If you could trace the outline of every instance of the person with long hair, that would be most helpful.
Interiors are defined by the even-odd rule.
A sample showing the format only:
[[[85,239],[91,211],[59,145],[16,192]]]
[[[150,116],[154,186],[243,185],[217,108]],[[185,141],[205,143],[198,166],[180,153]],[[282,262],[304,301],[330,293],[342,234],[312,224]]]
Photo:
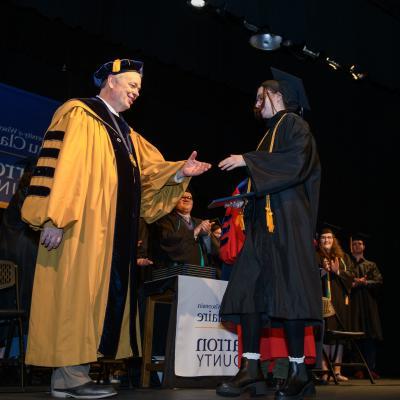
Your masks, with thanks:
[[[320,178],[320,164],[316,145],[307,122],[296,113],[303,106],[304,90],[295,85],[300,80],[284,72],[284,77],[263,82],[258,90],[255,106],[255,115],[266,121],[267,130],[256,149],[242,155],[232,154],[219,163],[220,169],[230,171],[241,166],[249,176],[248,193],[253,193],[246,204],[242,201],[231,202],[233,206],[243,209],[246,234],[243,246],[234,263],[231,276],[221,306],[220,313],[223,319],[241,322],[243,350],[238,375],[222,383],[217,387],[217,394],[224,396],[237,396],[247,390],[256,395],[264,394],[266,390],[264,378],[260,366],[260,338],[262,326],[274,322],[284,327],[289,353],[289,369],[285,385],[276,392],[276,400],[300,399],[315,394],[315,388],[304,361],[304,350],[305,324],[322,322],[320,278],[313,245],[318,205]]]
[[[351,330],[350,301],[350,294],[353,278],[353,264],[349,255],[344,252],[333,232],[330,228],[324,228],[319,236],[317,252],[317,256],[321,271],[321,276],[323,296],[330,300],[335,311],[334,315],[327,316],[325,319],[325,330]],[[343,355],[343,343],[336,344],[324,339],[324,350],[333,363],[341,363]],[[341,366],[337,364],[334,368],[334,372],[338,381],[346,381],[349,379],[341,374]],[[323,370],[327,370],[327,361],[323,358],[322,365]],[[327,381],[328,376],[325,373],[322,377],[322,381]]]

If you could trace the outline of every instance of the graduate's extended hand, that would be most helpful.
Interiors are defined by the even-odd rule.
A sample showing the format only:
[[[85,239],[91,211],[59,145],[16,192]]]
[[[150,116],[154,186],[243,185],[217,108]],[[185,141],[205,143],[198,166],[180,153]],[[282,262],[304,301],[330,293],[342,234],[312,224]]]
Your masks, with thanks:
[[[62,240],[63,234],[63,229],[61,229],[54,227],[45,227],[41,233],[40,241],[47,249],[48,250],[56,249],[60,244]]]
[[[225,170],[229,171],[239,167],[247,166],[246,165],[245,161],[242,155],[230,155],[230,156],[221,161],[218,165],[221,169],[221,170]]]
[[[203,162],[196,160],[197,154],[196,150],[192,152],[192,153],[185,163],[182,168],[178,173],[180,177],[189,177],[196,176],[200,175],[205,172],[211,168],[211,164]]]

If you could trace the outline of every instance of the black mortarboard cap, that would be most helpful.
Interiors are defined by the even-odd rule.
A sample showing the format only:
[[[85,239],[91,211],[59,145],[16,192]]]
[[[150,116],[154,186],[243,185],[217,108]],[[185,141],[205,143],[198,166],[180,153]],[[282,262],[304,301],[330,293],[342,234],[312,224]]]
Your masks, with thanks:
[[[289,109],[293,109],[302,108],[306,109],[311,110],[302,80],[295,76],[288,73],[272,67],[271,66],[271,70],[274,80],[278,81],[279,85],[279,92],[281,93],[286,104]]]
[[[343,232],[343,228],[341,226],[335,225],[332,224],[325,221],[323,221],[316,224],[318,225],[317,228],[319,233],[321,234],[325,231],[329,231],[335,234],[339,234]]]
[[[363,241],[365,243],[367,239],[371,238],[370,237],[370,236],[364,233],[360,232],[356,232],[351,235],[351,240],[354,241]]]
[[[121,73],[132,71],[138,72],[139,74],[143,75],[143,62],[141,61],[129,59],[116,59],[116,60],[108,62],[104,64],[94,73],[93,77],[95,86],[100,87],[105,79],[111,74],[115,75]]]

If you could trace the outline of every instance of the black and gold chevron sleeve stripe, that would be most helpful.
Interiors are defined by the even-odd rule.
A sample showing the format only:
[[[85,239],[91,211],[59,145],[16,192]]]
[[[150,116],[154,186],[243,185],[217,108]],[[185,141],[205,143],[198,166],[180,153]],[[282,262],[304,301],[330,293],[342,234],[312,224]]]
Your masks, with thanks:
[[[54,130],[52,131],[48,131],[46,132],[44,140],[47,141],[63,141],[65,133],[64,131]]]
[[[47,197],[50,193],[56,168],[57,162],[65,134],[65,131],[55,130],[48,130],[45,135],[43,145],[38,155],[38,161],[33,173],[29,189],[28,190],[28,196],[32,196]]]

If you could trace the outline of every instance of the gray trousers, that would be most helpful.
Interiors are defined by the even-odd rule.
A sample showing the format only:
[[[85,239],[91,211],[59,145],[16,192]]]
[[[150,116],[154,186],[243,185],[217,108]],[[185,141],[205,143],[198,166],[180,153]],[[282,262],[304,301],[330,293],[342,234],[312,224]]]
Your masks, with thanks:
[[[64,389],[76,387],[91,381],[91,379],[89,376],[90,364],[81,364],[83,365],[70,366],[62,367],[54,369],[52,374],[51,381],[51,390],[56,389]]]

